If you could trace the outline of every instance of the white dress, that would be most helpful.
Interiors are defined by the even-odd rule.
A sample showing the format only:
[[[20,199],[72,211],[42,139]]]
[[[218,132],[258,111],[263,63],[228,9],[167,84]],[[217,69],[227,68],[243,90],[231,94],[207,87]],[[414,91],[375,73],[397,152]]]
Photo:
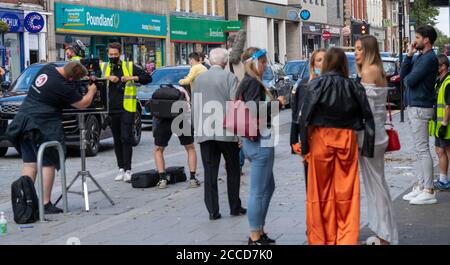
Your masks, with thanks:
[[[379,88],[372,84],[366,84],[362,83],[366,90],[367,97],[374,117],[375,127],[375,147],[374,158],[359,156],[360,171],[364,184],[367,199],[369,227],[377,236],[393,244],[398,244],[398,234],[396,222],[393,217],[392,202],[385,176],[385,167],[384,156],[386,148],[388,144],[388,137],[385,130],[386,116],[386,103],[388,92],[387,88]],[[364,138],[364,132],[358,132],[359,146],[362,146],[362,142]]]

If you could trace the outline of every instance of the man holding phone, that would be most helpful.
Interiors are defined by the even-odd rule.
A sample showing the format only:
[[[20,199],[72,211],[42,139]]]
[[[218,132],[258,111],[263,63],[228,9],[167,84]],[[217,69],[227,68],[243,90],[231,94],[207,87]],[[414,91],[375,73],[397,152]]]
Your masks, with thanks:
[[[433,204],[437,203],[435,192],[433,190],[433,163],[430,150],[429,141],[428,123],[433,117],[433,109],[435,101],[434,88],[435,80],[437,76],[439,64],[437,57],[433,50],[433,45],[437,38],[437,32],[432,26],[423,26],[416,29],[416,40],[408,48],[408,54],[403,63],[401,69],[401,77],[405,86],[406,91],[405,96],[407,108],[408,123],[414,136],[414,144],[418,162],[417,178],[418,180],[412,191],[404,196],[403,199],[408,201],[412,204],[418,205]],[[414,61],[413,56],[418,51],[420,52]]]

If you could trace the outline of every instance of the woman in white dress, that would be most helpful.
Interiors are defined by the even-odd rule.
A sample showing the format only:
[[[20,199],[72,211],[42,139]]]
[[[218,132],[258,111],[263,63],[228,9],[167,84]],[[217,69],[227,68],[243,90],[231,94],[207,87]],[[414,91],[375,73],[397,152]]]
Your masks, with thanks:
[[[369,227],[377,236],[371,237],[367,240],[367,244],[398,244],[398,235],[396,223],[393,217],[392,202],[385,176],[385,167],[384,156],[386,148],[388,144],[388,137],[385,130],[386,114],[386,102],[388,93],[386,76],[384,71],[377,40],[374,36],[369,35],[365,35],[355,42],[355,59],[358,73],[361,79],[361,84],[365,87],[367,95],[375,121],[375,151],[373,159],[361,156],[359,157],[361,175],[363,179],[367,200]],[[360,141],[364,138],[361,135]]]

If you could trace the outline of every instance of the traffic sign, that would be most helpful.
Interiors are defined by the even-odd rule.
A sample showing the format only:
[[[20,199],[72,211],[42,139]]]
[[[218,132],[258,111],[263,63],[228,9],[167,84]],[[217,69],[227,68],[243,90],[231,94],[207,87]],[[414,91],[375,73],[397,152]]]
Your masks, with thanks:
[[[300,14],[300,18],[303,20],[309,20],[309,19],[311,16],[311,12],[308,10],[305,9],[301,11]]]
[[[325,30],[325,31],[322,32],[322,38],[326,40],[331,39],[331,34],[330,32]]]

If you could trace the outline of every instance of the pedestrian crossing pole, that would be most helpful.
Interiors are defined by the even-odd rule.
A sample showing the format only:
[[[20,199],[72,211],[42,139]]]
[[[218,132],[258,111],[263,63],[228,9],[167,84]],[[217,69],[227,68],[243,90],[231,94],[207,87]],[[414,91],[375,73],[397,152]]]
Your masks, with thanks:
[[[399,11],[398,15],[399,17],[399,45],[399,59],[400,67],[401,67],[403,60],[403,26],[404,6],[404,0],[400,0],[398,9]],[[402,78],[400,78],[400,85],[401,101],[400,99],[401,109],[400,113],[401,115],[400,120],[403,124],[404,120],[404,108],[405,110],[404,103],[404,86]]]

